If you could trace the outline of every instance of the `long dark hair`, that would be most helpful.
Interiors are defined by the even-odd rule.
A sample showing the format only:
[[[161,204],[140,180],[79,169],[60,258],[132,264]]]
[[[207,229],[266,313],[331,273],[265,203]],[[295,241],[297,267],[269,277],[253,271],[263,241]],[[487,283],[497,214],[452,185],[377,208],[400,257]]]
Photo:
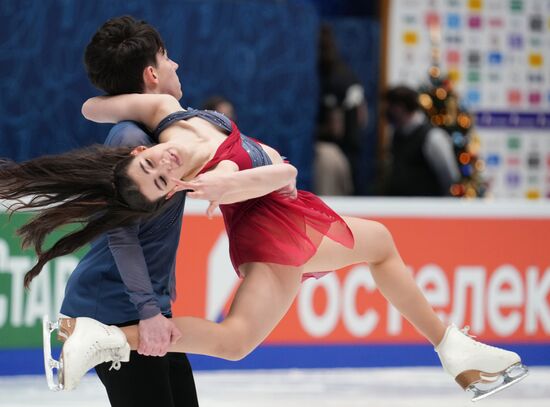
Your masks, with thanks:
[[[38,263],[25,274],[24,283],[27,288],[34,277],[38,275],[46,263],[56,257],[69,254],[111,229],[131,224],[154,215],[167,200],[162,199],[152,202],[140,193],[137,186],[127,174],[128,166],[132,160],[131,147],[121,147],[115,148],[96,145],[58,155],[45,156],[19,163],[10,160],[0,159],[0,200],[12,201],[7,207],[9,213],[22,210],[39,210],[39,213],[18,229],[17,233],[22,237],[22,248],[32,247],[38,256]],[[59,239],[52,247],[44,250],[43,243],[48,234],[61,226],[80,222],[83,226]]]

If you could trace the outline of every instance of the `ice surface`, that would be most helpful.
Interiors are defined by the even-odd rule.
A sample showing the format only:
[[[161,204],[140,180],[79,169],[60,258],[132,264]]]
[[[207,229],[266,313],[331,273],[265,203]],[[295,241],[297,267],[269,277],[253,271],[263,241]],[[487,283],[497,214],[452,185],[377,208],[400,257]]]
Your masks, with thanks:
[[[333,369],[220,371],[201,371],[195,373],[201,407],[306,407],[310,406],[323,407],[437,407],[473,406],[480,407],[550,407],[550,367],[536,367],[530,369],[530,375],[523,381],[487,399],[474,404],[470,402],[471,395],[462,391],[440,368]],[[48,389],[44,376],[16,376],[0,377],[0,407],[93,407],[110,406],[101,384],[95,375],[90,374],[85,377],[78,388],[70,392],[53,392]]]

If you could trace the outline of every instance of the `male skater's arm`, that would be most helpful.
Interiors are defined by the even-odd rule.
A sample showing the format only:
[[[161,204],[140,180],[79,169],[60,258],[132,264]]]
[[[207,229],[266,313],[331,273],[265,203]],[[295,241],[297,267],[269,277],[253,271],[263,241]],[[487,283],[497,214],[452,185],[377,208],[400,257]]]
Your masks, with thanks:
[[[138,352],[145,355],[161,356],[166,353],[169,345],[178,339],[181,335],[171,320],[162,315],[150,278],[142,247],[138,237],[140,225],[136,224],[131,226],[114,229],[108,233],[109,246],[122,279],[127,289],[131,301],[136,307],[140,320],[139,324],[140,340]],[[115,146],[134,146],[151,144],[151,141],[143,129],[133,122],[122,122],[112,128],[105,142],[106,145]]]

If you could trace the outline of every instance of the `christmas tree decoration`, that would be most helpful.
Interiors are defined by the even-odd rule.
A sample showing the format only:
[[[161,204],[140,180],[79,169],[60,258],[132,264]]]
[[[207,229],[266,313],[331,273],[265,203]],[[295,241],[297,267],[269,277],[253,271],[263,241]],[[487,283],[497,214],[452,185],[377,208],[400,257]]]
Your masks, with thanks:
[[[462,178],[459,183],[450,187],[451,196],[472,198],[485,196],[488,186],[482,175],[486,164],[479,158],[480,148],[480,140],[473,127],[473,117],[462,104],[459,97],[453,88],[453,75],[443,75],[440,66],[440,54],[441,28],[439,19],[433,18],[425,20],[428,26],[431,47],[431,65],[428,70],[428,81],[419,90],[419,102],[433,126],[438,127],[446,131],[452,141],[455,154]],[[448,70],[453,71],[452,66]]]

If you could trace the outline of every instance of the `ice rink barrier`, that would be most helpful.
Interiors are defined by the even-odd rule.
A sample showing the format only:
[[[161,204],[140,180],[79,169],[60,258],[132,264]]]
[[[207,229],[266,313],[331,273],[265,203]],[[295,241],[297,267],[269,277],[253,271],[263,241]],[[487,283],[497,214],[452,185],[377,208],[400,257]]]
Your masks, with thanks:
[[[388,227],[405,262],[421,288],[442,319],[470,328],[470,332],[481,340],[518,351],[528,365],[550,365],[550,203],[542,201],[506,200],[400,199],[372,198],[332,198],[324,200],[341,215],[362,217],[382,222]],[[436,365],[438,361],[433,349],[379,294],[366,264],[358,264],[332,273],[318,280],[307,280],[287,315],[262,346],[242,361],[227,362],[208,357],[190,356],[195,369],[230,369],[312,367],[355,367]],[[15,215],[9,223],[7,214],[0,214],[0,374],[42,373],[40,319],[45,312],[55,317],[62,297],[66,280],[82,253],[53,260],[27,293],[22,289],[22,275],[34,260],[31,253],[21,251],[13,230],[29,215]],[[175,315],[193,315],[219,321],[227,311],[239,281],[231,266],[228,255],[228,242],[220,215],[209,221],[205,215],[206,203],[190,200],[186,207],[177,264],[177,299],[173,307]]]

